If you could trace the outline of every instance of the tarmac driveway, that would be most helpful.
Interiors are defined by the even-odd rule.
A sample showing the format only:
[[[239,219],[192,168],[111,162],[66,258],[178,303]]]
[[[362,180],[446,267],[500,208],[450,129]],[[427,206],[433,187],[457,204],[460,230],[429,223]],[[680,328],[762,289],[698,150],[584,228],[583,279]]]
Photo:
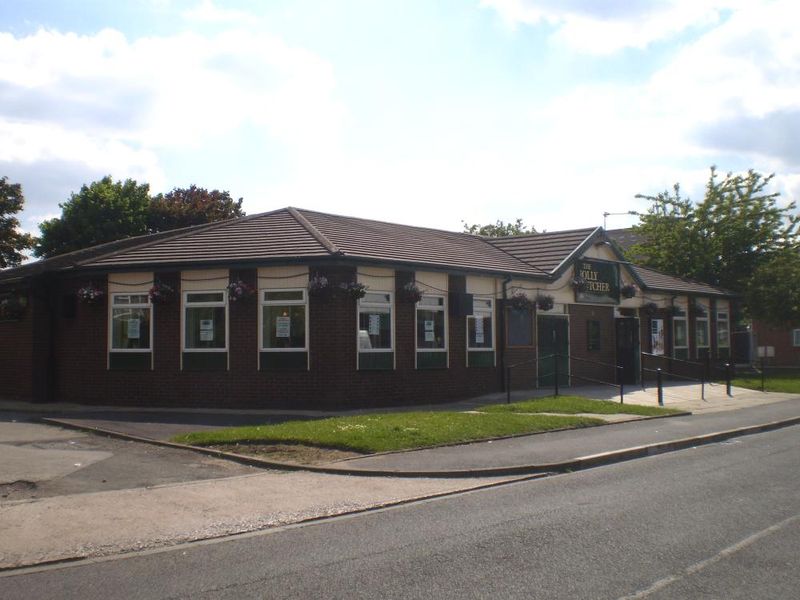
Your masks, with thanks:
[[[0,501],[13,501],[92,492],[127,489],[219,478],[263,472],[259,469],[190,452],[73,431],[34,422],[32,414],[0,412]]]

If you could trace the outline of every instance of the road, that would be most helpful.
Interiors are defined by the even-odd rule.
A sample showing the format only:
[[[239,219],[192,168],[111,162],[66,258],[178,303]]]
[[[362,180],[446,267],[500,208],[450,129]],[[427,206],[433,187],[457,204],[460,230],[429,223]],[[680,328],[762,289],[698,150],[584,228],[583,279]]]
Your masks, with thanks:
[[[0,578],[0,596],[6,600],[25,598],[419,598],[669,598],[796,598],[800,583],[800,432],[797,426],[732,441],[536,481],[525,482],[300,526],[290,527],[223,541],[183,546],[174,549]]]

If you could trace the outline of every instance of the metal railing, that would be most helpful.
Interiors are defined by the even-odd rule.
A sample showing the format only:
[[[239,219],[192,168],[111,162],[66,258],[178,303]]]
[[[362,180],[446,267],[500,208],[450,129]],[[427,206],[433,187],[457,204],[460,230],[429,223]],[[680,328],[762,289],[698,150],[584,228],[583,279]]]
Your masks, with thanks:
[[[559,358],[565,357],[569,360],[578,361],[615,369],[619,383],[617,384],[601,380],[570,373],[567,374],[568,377],[599,384],[606,385],[619,389],[620,403],[624,403],[624,381],[623,377],[624,371],[623,366],[610,364],[574,356],[568,354],[562,355],[554,352],[554,354],[542,356],[512,364],[507,366],[505,370],[505,383],[507,403],[511,402],[511,373],[512,369],[522,366],[537,363],[542,360],[554,358],[554,369],[552,373],[544,374],[540,374],[537,367],[536,383],[538,388],[540,379],[553,376],[554,397],[560,395],[559,380],[561,375],[559,365]]]
[[[658,400],[659,405],[663,407],[663,376],[665,372],[662,368],[650,369],[645,367],[645,358],[648,357],[668,361],[668,369],[666,373],[669,377],[698,382],[701,384],[701,399],[705,401],[705,389],[706,383],[710,383],[712,374],[712,366],[708,357],[702,362],[685,360],[663,355],[658,355],[641,351],[640,362],[641,378],[641,387],[645,391],[645,373],[655,373],[656,377]],[[700,368],[700,378],[693,377],[676,373],[671,369],[674,362],[681,364],[685,364]],[[728,397],[732,396],[731,388],[732,370],[730,362],[724,364],[725,371],[726,393]]]

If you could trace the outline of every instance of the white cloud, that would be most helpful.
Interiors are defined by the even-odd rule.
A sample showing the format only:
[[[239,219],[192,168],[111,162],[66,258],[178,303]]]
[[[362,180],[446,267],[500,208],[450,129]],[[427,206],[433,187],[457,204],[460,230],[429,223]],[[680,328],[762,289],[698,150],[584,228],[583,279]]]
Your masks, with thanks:
[[[703,27],[717,23],[722,17],[723,11],[745,4],[742,0],[655,0],[631,2],[627,0],[620,0],[609,2],[597,2],[593,0],[481,0],[481,5],[496,10],[503,20],[513,26],[520,24],[533,26],[543,24],[553,29],[554,39],[577,51],[600,54],[610,54],[626,48],[645,48],[655,42],[670,39],[690,28]]]
[[[240,10],[219,8],[210,0],[204,0],[193,8],[186,10],[182,14],[187,20],[211,23],[251,25],[257,23],[258,19],[250,13]]]

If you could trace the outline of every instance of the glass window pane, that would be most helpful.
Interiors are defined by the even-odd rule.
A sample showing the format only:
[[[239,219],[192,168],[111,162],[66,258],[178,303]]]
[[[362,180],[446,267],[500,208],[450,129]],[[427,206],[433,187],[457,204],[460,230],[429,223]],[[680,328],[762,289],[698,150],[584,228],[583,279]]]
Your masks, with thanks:
[[[443,311],[435,310],[417,309],[417,347],[420,349],[445,349],[445,316]]]
[[[483,299],[473,298],[473,307],[474,311],[482,310],[491,310],[492,306],[492,301],[488,299]]]
[[[306,342],[306,305],[268,305],[262,307],[262,341],[264,349],[272,349],[305,348]]]
[[[723,347],[727,347],[730,345],[729,340],[729,325],[727,320],[717,321],[717,326],[718,346]]]
[[[674,346],[679,347],[685,347],[688,345],[687,326],[686,321],[681,319],[675,319],[674,322]]]
[[[475,349],[488,348],[492,347],[493,334],[492,327],[492,320],[490,315],[477,315],[468,317],[467,321],[468,329],[468,348]]]
[[[709,325],[708,320],[696,320],[696,338],[697,346],[704,347],[709,346]]]
[[[224,302],[224,292],[203,292],[201,293],[187,293],[187,303],[199,303]]]
[[[226,307],[187,307],[185,321],[185,348],[190,349],[213,349],[226,347],[225,315]]]
[[[530,310],[513,308],[507,311],[508,324],[507,322],[508,346],[533,346],[532,331],[532,313]]]
[[[359,314],[359,325],[358,338],[359,350],[382,349],[392,349],[391,330],[391,315],[389,311],[377,309],[375,310],[362,309]]]
[[[383,293],[369,292],[361,299],[361,303],[372,303],[389,304],[391,299],[391,298],[389,293]]]
[[[113,308],[112,313],[112,350],[129,349],[135,349],[150,350],[150,308]]]
[[[424,296],[419,302],[419,306],[429,306],[431,307],[444,306],[444,299],[441,297]]]
[[[296,290],[292,291],[264,291],[264,300],[269,302],[278,301],[304,301],[304,292],[301,290]]]

